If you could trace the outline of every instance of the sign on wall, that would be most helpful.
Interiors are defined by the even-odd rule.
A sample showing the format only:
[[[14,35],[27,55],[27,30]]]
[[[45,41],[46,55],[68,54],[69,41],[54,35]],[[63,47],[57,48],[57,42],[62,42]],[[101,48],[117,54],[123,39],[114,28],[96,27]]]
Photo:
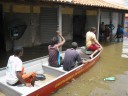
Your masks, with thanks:
[[[97,15],[97,11],[95,10],[86,10],[86,15]]]
[[[66,7],[64,8],[63,6],[62,10],[62,14],[73,14],[73,8],[70,8]]]

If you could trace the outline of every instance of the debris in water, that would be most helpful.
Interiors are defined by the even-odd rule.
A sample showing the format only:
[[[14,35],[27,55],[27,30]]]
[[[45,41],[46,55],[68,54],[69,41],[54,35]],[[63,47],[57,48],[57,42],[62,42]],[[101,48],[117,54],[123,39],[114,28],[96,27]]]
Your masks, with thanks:
[[[115,81],[117,79],[114,77],[108,77],[103,79],[105,80],[103,81]]]

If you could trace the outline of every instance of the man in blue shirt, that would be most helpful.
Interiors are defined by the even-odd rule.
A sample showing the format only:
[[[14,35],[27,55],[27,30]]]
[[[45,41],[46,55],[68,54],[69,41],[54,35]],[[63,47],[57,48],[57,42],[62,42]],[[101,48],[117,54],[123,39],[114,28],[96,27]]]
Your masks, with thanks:
[[[112,31],[115,27],[112,23],[112,22],[111,20],[109,26],[111,33]]]
[[[110,34],[110,42],[112,39],[112,31],[113,31],[115,27],[112,23],[112,21],[109,22],[111,23],[107,26],[109,27],[111,33]]]
[[[124,30],[122,26],[120,25],[118,25],[117,31],[114,37],[115,40],[116,38],[118,43],[119,41],[120,40],[118,39],[123,38]]]

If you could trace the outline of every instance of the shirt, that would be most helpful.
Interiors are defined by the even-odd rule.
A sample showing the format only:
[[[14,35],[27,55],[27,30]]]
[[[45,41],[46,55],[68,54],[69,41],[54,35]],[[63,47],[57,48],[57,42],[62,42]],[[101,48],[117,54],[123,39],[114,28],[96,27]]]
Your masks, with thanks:
[[[50,45],[48,48],[49,54],[49,62],[50,66],[57,67],[59,65],[58,62],[58,55],[59,53],[57,48],[53,46]]]
[[[17,76],[16,75],[16,71],[22,71],[22,62],[20,58],[16,56],[12,55],[13,56],[10,56],[7,64],[6,71],[6,82],[7,82],[12,85],[16,83],[18,80]]]
[[[113,24],[109,24],[110,31],[112,31],[114,27],[114,25]]]
[[[67,49],[65,52],[64,60],[63,61],[63,66],[64,70],[69,71],[70,70],[75,66],[76,62],[77,61],[80,65],[82,62],[82,60],[79,54],[75,49],[71,48],[72,49]]]
[[[91,46],[94,42],[93,43],[92,39],[96,39],[96,37],[94,33],[90,31],[89,30],[86,34],[86,46],[87,48]]]

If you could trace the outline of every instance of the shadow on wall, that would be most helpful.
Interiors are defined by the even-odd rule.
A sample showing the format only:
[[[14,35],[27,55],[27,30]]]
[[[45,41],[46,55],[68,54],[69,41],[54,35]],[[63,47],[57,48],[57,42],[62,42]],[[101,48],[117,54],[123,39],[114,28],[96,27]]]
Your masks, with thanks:
[[[27,25],[25,24],[26,23],[18,19],[14,19],[16,20],[12,20],[9,27],[8,26],[8,31],[10,35],[10,38],[13,40],[17,40],[21,38],[25,31],[27,27]]]
[[[26,22],[24,22],[19,19],[15,19],[13,20],[12,20],[8,28],[8,30],[9,36],[12,41],[12,46],[11,50],[13,50],[13,49],[15,45],[14,46],[14,41],[20,39],[23,35],[27,27],[28,26],[24,23]]]

